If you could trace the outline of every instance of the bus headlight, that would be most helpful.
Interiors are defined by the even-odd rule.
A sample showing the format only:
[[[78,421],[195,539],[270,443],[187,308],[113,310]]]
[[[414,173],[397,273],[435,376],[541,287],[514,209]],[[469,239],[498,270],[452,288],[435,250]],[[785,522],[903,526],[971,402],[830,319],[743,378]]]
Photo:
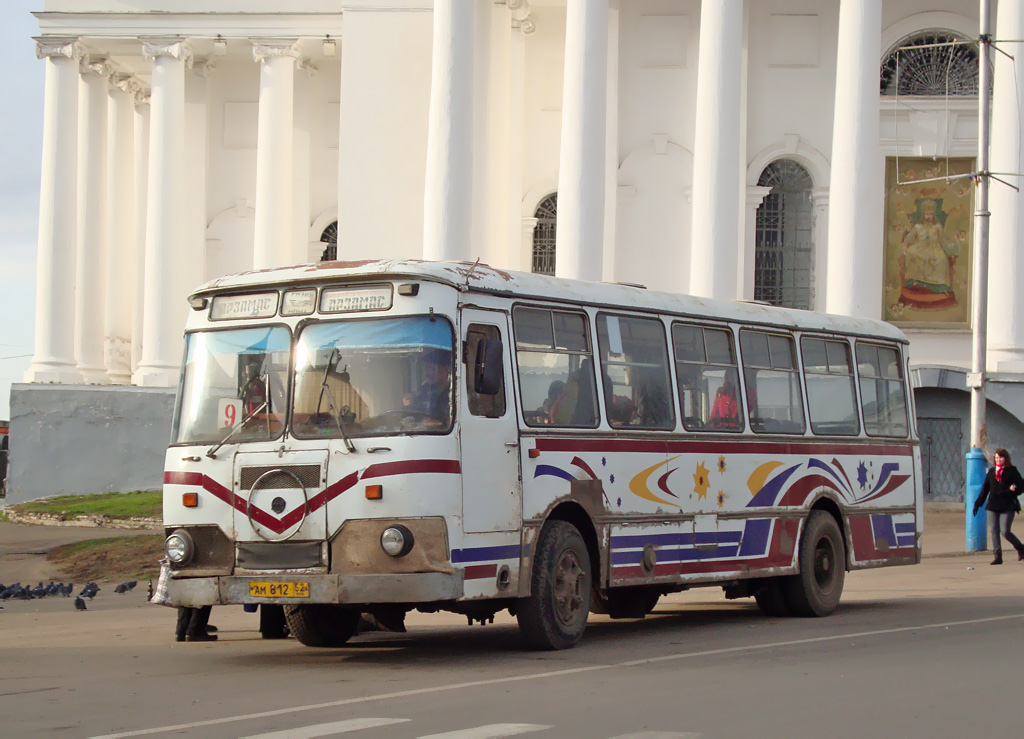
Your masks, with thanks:
[[[412,548],[414,543],[414,539],[410,530],[402,525],[397,525],[386,528],[381,535],[381,545],[386,554],[393,557],[400,557],[406,555]]]
[[[165,550],[168,560],[175,565],[180,565],[185,564],[191,560],[194,554],[195,548],[194,543],[191,537],[186,531],[179,529],[172,533],[165,541]]]

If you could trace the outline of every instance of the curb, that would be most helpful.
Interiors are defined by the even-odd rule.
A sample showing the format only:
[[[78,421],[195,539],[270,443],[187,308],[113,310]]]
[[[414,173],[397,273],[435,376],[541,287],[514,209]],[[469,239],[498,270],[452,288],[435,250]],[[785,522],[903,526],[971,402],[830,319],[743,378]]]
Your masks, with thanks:
[[[71,517],[55,514],[25,513],[6,508],[3,515],[12,523],[64,527],[90,527],[137,530],[162,530],[162,520],[157,518],[139,517],[124,519],[113,518],[101,515],[80,515]]]

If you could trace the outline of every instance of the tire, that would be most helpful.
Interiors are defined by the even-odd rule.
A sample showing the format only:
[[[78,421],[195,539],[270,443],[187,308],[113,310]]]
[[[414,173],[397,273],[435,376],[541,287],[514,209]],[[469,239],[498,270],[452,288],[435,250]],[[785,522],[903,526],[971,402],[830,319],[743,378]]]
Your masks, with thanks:
[[[827,511],[815,510],[810,513],[799,545],[798,574],[784,579],[782,589],[786,602],[797,616],[818,617],[830,615],[839,604],[845,580],[846,557],[843,536],[835,519]]]
[[[289,605],[284,607],[286,621],[291,632],[301,644],[309,647],[334,648],[343,646],[355,633],[359,622],[360,612],[328,604],[312,604],[310,605]]]
[[[782,577],[765,578],[760,587],[754,594],[755,601],[765,616],[787,616],[793,614],[783,592],[782,583]]]
[[[595,614],[608,615],[613,619],[642,619],[655,608],[662,594],[658,589],[648,586],[627,586],[613,588],[603,591],[592,589],[590,611]]]
[[[516,616],[521,633],[531,648],[542,650],[566,649],[575,645],[583,635],[591,603],[592,574],[589,553],[581,534],[572,524],[562,521],[550,521],[543,527],[538,541],[534,558],[530,597],[519,600],[516,606]]]

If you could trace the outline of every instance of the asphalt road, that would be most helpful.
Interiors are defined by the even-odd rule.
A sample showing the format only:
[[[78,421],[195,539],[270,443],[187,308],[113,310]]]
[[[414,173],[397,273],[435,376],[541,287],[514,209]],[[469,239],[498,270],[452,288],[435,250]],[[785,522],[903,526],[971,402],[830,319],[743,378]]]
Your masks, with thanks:
[[[105,590],[80,614],[63,598],[7,604],[0,614],[0,736],[176,735],[219,737],[266,735],[288,737],[352,736],[356,739],[436,736],[475,738],[519,735],[543,737],[940,737],[1020,735],[1021,642],[1024,637],[1024,563],[990,567],[987,554],[926,559],[923,565],[850,574],[841,609],[826,619],[764,618],[750,599],[726,602],[718,589],[697,590],[664,599],[653,615],[642,621],[616,621],[593,615],[582,643],[572,651],[539,653],[522,650],[514,621],[470,627],[453,615],[411,615],[409,634],[365,634],[338,650],[308,649],[293,641],[261,641],[256,631],[257,617],[236,607],[214,608],[212,621],[222,629],[218,643],[173,643],[173,610],[145,604],[144,587],[123,597]]]

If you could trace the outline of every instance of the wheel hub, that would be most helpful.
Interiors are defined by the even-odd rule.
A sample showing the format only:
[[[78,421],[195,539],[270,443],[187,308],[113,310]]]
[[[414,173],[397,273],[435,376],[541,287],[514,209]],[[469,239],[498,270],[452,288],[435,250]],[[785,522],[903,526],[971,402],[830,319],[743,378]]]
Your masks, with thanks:
[[[562,553],[557,562],[555,568],[554,599],[554,610],[559,620],[564,624],[568,625],[576,621],[582,609],[585,573],[575,553],[569,549]]]

